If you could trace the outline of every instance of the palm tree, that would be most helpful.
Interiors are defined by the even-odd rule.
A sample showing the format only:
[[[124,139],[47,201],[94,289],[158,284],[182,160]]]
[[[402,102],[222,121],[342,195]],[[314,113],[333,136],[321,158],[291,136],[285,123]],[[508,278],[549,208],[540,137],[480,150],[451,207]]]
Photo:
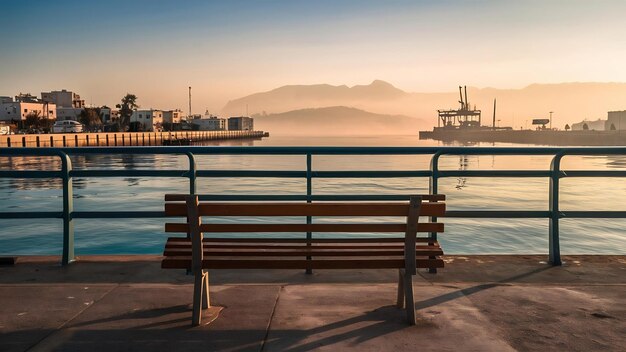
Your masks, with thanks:
[[[121,104],[117,104],[116,107],[120,110],[119,114],[120,114],[119,122],[120,128],[123,132],[127,126],[128,127],[130,123],[130,119],[134,110],[140,107],[136,104],[137,96],[133,94],[128,93],[121,99]]]

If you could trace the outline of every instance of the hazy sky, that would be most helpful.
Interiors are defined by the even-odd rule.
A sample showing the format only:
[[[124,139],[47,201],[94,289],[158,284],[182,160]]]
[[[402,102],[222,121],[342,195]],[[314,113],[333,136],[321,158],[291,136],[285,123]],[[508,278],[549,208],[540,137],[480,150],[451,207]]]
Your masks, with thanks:
[[[626,82],[626,1],[550,1],[336,1],[142,1],[2,0],[0,27],[0,95],[14,95],[21,91],[38,94],[43,90],[66,88],[78,92],[88,103],[113,105],[127,92],[136,93],[142,107],[187,109],[187,86],[194,88],[194,112],[218,111],[227,100],[288,84],[366,84],[375,79],[385,80],[407,91],[453,91],[460,83],[479,87],[520,88],[532,83],[550,83],[580,81]]]

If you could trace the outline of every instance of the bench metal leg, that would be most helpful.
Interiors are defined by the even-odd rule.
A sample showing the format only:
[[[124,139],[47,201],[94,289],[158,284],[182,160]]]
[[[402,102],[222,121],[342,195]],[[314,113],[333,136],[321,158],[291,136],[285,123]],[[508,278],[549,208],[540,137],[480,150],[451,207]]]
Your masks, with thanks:
[[[206,309],[210,307],[209,284],[209,276],[208,271],[207,271],[203,273],[203,302],[202,306],[205,310]]]
[[[198,326],[201,321],[202,308],[201,310],[202,303],[204,274],[201,270],[200,272],[195,273],[194,282],[193,302],[192,313],[192,326]]]
[[[413,292],[413,275],[408,273],[404,272],[404,288],[405,302],[407,315],[407,319],[410,325],[416,325],[415,302]]]
[[[397,300],[397,307],[401,309],[404,308],[404,279],[402,270],[398,270],[398,279]]]

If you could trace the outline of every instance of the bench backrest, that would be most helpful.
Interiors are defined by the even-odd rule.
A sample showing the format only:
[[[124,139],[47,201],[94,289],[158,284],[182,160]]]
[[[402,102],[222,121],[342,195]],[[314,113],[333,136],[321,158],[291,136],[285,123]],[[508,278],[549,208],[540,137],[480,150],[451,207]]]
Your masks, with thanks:
[[[188,220],[184,223],[165,223],[165,232],[185,233],[192,238],[192,269],[197,270],[202,264],[203,252],[202,247],[203,233],[250,233],[254,232],[281,233],[308,232],[405,233],[405,248],[415,248],[417,232],[432,233],[445,231],[443,223],[432,222],[432,218],[444,216],[445,210],[445,195],[410,196],[408,202],[322,202],[310,203],[288,202],[229,202],[199,201],[201,195],[165,195],[165,212],[167,216],[181,216]],[[201,216],[243,217],[321,216],[326,217],[373,217],[390,216],[405,217],[405,221],[401,223],[335,223],[301,224],[267,223],[256,224],[244,223],[202,223]],[[406,251],[405,258],[407,271],[415,273],[415,251]],[[419,216],[430,218],[427,222],[419,223]]]

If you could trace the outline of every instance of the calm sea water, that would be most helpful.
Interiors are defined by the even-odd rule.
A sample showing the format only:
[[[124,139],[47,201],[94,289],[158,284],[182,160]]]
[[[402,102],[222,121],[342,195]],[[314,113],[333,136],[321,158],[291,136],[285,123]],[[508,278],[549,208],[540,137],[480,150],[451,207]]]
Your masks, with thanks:
[[[446,232],[439,237],[446,252],[453,254],[503,253],[547,253],[548,220],[544,219],[445,219]],[[548,180],[544,178],[447,178],[440,180],[440,192],[448,196],[448,210],[548,210]],[[163,194],[187,192],[188,184],[184,178],[83,178],[74,180],[75,211],[163,210]],[[163,219],[124,219],[118,220],[76,219],[75,224],[76,254],[102,254],[161,253],[166,236],[163,230]],[[626,254],[626,219],[576,220],[563,219],[561,223],[561,251],[566,254]],[[0,254],[60,254],[62,240],[62,223],[58,219],[39,220],[0,220]],[[567,178],[561,181],[561,210],[626,210],[626,178]],[[0,179],[0,211],[58,211],[63,204],[59,181],[27,179]],[[275,146],[431,146],[440,144],[432,141],[421,141],[415,136],[377,136],[373,137],[274,137],[251,141],[220,141],[220,145]],[[313,194],[428,193],[427,178],[396,178],[392,179],[314,179]],[[300,179],[218,178],[203,178],[198,180],[198,193],[246,194],[306,194],[306,182]],[[316,156],[313,160],[313,170],[403,170],[428,169],[430,156]],[[72,157],[74,169],[120,169],[133,168],[186,169],[188,164],[185,156],[107,155]],[[511,169],[524,170],[544,170],[549,168],[551,158],[540,156],[448,156],[441,159],[441,170]],[[198,156],[198,168],[206,169],[305,170],[306,161],[304,156]],[[563,162],[564,170],[626,169],[626,157],[566,157]],[[0,170],[17,169],[59,169],[59,162],[52,158],[0,157]],[[300,222],[300,218],[287,218],[283,221]]]

